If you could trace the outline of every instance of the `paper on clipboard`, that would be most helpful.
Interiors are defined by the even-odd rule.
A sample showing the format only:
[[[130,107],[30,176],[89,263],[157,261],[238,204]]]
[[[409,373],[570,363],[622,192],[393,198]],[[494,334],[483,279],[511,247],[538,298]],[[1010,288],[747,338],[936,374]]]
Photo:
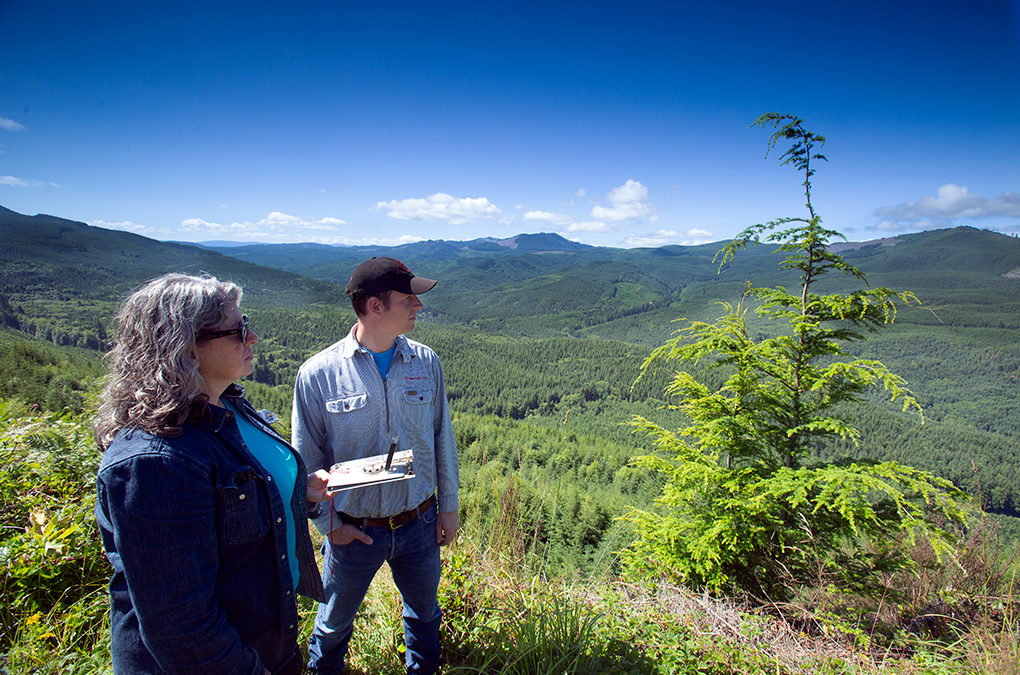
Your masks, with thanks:
[[[330,469],[330,475],[326,489],[328,494],[334,494],[341,491],[367,486],[410,479],[414,478],[412,449],[390,453],[336,463]]]

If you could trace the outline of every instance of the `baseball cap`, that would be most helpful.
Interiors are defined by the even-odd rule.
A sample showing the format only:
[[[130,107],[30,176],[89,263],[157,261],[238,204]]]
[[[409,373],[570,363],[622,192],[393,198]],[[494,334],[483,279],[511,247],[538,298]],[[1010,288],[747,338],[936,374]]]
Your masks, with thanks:
[[[359,264],[352,274],[346,288],[348,294],[360,293],[370,296],[377,296],[392,289],[407,294],[422,294],[436,286],[436,280],[416,276],[399,260],[388,257],[374,257]]]

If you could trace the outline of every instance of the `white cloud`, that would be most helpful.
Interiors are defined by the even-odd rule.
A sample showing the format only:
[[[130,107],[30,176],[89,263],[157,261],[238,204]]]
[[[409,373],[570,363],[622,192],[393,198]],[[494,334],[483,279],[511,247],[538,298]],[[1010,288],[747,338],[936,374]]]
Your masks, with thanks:
[[[526,221],[543,221],[555,224],[565,224],[570,222],[574,219],[568,215],[538,210],[526,212],[521,218]]]
[[[691,246],[704,244],[712,242],[712,232],[700,229],[693,228],[682,232],[671,230],[660,230],[642,235],[635,235],[627,238],[623,244],[627,247],[658,247],[668,245],[676,245]]]
[[[898,232],[908,229],[908,225],[902,222],[886,219],[884,219],[875,225],[876,230],[887,232]]]
[[[1020,193],[1005,192],[991,199],[970,193],[968,187],[947,183],[938,188],[936,196],[929,196],[894,206],[877,208],[875,214],[884,218],[905,221],[914,221],[924,219],[947,220],[966,218],[1011,217],[1020,217]]]
[[[600,220],[617,221],[644,217],[650,213],[650,209],[647,204],[636,202],[617,205],[612,207],[595,206],[590,213],[592,217]]]
[[[51,182],[47,182],[32,180],[27,180],[12,176],[0,176],[0,185],[6,185],[16,187],[27,187],[31,188],[42,187],[59,187],[59,185]]]
[[[496,220],[502,222],[509,222],[498,207],[493,204],[485,197],[473,198],[456,198],[446,193],[436,193],[426,198],[415,198],[377,202],[376,209],[386,211],[388,216],[403,220],[446,221],[454,226],[483,220]]]
[[[25,127],[19,123],[14,120],[4,117],[0,117],[0,129],[11,131],[20,131],[25,129]]]
[[[628,179],[625,184],[613,188],[607,196],[611,207],[595,206],[591,212],[591,218],[602,221],[620,221],[648,217],[651,222],[657,222],[657,219],[648,203],[648,189],[639,181]]]
[[[567,228],[566,232],[610,232],[614,231],[618,228],[601,221],[589,221],[587,222],[577,222],[570,224]]]
[[[330,217],[318,219],[307,219],[280,212],[272,212],[258,221],[237,221],[227,224],[209,221],[198,218],[189,218],[182,221],[180,225],[181,230],[201,237],[226,237],[273,242],[288,241],[323,241],[323,235],[310,235],[306,233],[333,232],[347,222],[341,219]]]
[[[581,187],[576,190],[574,194],[575,199],[576,198],[582,198],[586,196],[586,192],[585,188]]]
[[[113,222],[109,222],[101,220],[86,221],[89,225],[105,229],[133,232],[143,232],[149,230],[147,226],[129,221]]]
[[[632,179],[628,179],[624,185],[613,188],[610,192],[608,198],[611,203],[615,205],[620,205],[635,202],[643,202],[648,200],[648,190],[640,181],[636,181]]]

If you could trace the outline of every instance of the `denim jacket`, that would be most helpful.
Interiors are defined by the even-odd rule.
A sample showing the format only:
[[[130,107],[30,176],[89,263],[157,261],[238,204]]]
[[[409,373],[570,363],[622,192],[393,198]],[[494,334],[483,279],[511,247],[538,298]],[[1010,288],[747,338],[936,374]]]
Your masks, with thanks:
[[[346,337],[303,363],[296,379],[292,417],[292,442],[311,470],[331,468],[332,463],[386,453],[394,437],[400,450],[412,450],[415,477],[409,480],[336,493],[332,501],[333,508],[356,517],[387,517],[415,507],[436,493],[440,513],[458,510],[459,465],[442,370],[438,356],[430,347],[402,336],[398,337],[388,375],[384,382],[370,353],[359,344],[352,329]],[[322,515],[313,514],[312,521],[323,534],[340,525],[327,509]]]
[[[98,476],[95,514],[113,574],[110,584],[113,664],[116,673],[227,673],[300,672],[301,656],[297,649],[298,611],[287,554],[285,508],[293,509],[300,577],[297,591],[322,602],[324,595],[307,526],[306,475],[302,458],[295,452],[299,471],[291,505],[284,505],[272,478],[243,444],[234,413],[210,405],[211,419],[203,423],[188,423],[179,437],[163,438],[135,429],[123,429],[105,450]],[[260,428],[281,440],[243,398],[243,389],[233,384],[223,395]]]

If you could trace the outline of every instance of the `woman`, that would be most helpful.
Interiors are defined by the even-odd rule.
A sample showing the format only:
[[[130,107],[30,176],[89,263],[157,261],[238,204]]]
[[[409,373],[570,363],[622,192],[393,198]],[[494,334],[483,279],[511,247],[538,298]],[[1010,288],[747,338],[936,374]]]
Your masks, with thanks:
[[[116,344],[107,357],[110,368],[95,429],[97,443],[105,453],[98,473],[96,515],[108,558],[114,570],[110,585],[113,665],[116,673],[298,673],[303,665],[297,645],[298,619],[295,591],[321,601],[324,597],[306,522],[308,503],[325,499],[326,471],[306,476],[302,458],[256,413],[234,381],[253,373],[253,346],[258,338],[238,309],[242,289],[229,282],[169,273],[154,280],[130,296],[116,318]]]

